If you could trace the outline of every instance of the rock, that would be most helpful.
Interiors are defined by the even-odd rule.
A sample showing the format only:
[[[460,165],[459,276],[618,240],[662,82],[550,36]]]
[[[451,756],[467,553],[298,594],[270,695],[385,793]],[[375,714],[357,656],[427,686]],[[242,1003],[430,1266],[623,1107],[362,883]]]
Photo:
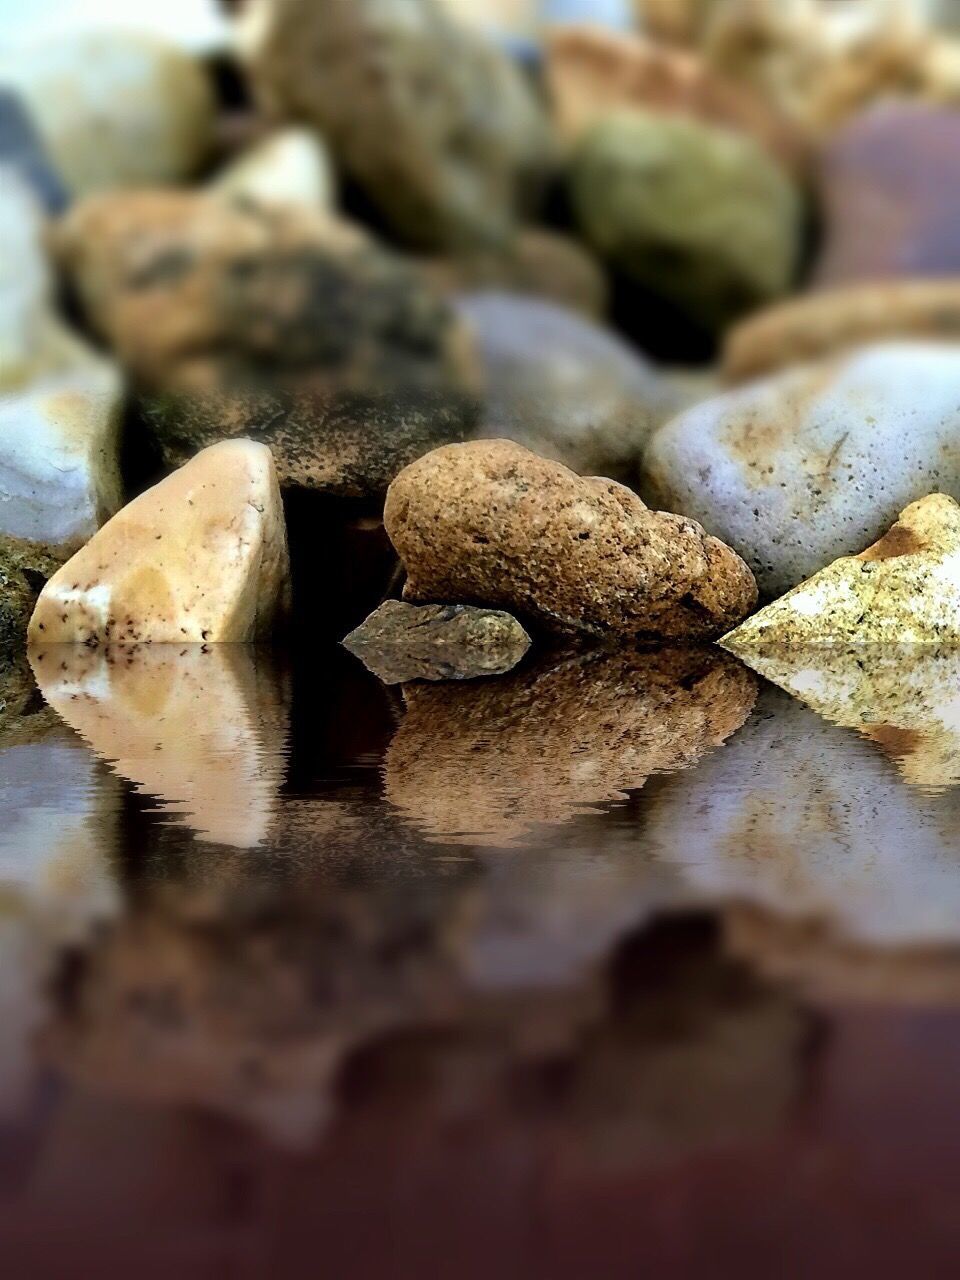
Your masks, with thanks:
[[[482,292],[463,296],[456,301],[457,310],[470,327],[480,353],[486,385],[485,410],[478,434],[489,438],[506,437],[581,474],[606,475],[626,482],[633,479],[649,435],[690,401],[637,352],[616,335],[562,308],[545,302],[493,292]]]
[[[704,523],[749,562],[765,597],[781,594],[838,557],[855,552],[883,533],[904,506],[935,489],[960,487],[960,460],[956,446],[960,414],[956,392],[960,368],[960,350],[947,344],[889,343],[789,370],[738,388],[681,414],[653,435],[644,458],[646,484],[659,501]]]
[[[231,200],[264,203],[292,203],[323,211],[332,211],[336,199],[335,179],[330,158],[326,149],[316,134],[309,130],[292,128],[279,131],[258,144],[235,160],[224,170],[220,172],[208,190]]]
[[[392,684],[422,679],[430,681],[460,680],[505,674],[515,666],[530,647],[530,638],[514,618],[505,612],[462,605],[412,605],[389,599],[343,640],[343,645],[385,683]]]
[[[709,329],[720,328],[743,312],[788,290],[798,261],[801,214],[799,193],[777,164],[753,140],[688,119],[636,110],[611,114],[587,132],[574,150],[570,178],[573,207],[589,244],[636,283],[679,307],[690,319]]]
[[[217,444],[126,506],[51,578],[41,593],[30,624],[29,639],[34,644],[75,643],[126,646],[150,643],[246,642],[266,638],[289,606],[288,560],[283,512],[270,450],[246,439]]]
[[[0,63],[0,85],[14,91],[25,103],[60,174],[74,195],[115,187],[179,182],[192,176],[206,160],[212,143],[215,104],[212,85],[198,60],[171,44],[152,36],[116,31],[73,33],[8,53]]]
[[[944,341],[960,339],[960,279],[931,280],[913,279],[874,282],[822,290],[790,299],[747,318],[729,333],[725,343],[722,372],[729,381],[737,381],[771,372],[789,364],[814,359],[881,340],[902,337],[930,338]]]
[[[756,614],[721,641],[726,648],[744,655],[766,646],[875,644],[944,644],[960,642],[960,505],[946,494],[934,493],[908,506],[885,536],[858,555],[840,558]]]
[[[14,170],[49,214],[61,214],[68,202],[68,196],[61,177],[52,164],[28,112],[18,96],[9,90],[0,90],[0,174],[8,168]],[[0,175],[0,187],[4,181]]]
[[[563,636],[681,638],[718,635],[727,619],[739,620],[752,609],[757,595],[753,578],[739,557],[691,520],[649,509],[628,488],[608,480],[579,477],[558,463],[545,460],[511,441],[497,440],[445,446],[406,468],[389,487],[384,514],[386,529],[408,572],[404,595],[411,602],[451,601],[503,607],[542,630]]]
[[[402,466],[438,444],[462,438],[472,430],[478,411],[477,374],[467,335],[447,306],[425,287],[415,268],[324,216],[288,206],[237,205],[185,192],[106,195],[83,203],[64,221],[58,247],[78,286],[90,318],[133,374],[149,424],[168,466],[179,465],[199,449],[224,437],[246,435],[266,442],[273,450],[281,483],[344,496],[379,496]]]
[[[607,311],[609,291],[605,271],[584,248],[571,238],[540,228],[520,230],[503,251],[478,252],[454,257],[425,259],[423,268],[431,284],[446,295],[477,290],[498,290],[530,295],[563,305],[592,317],[599,317]]]
[[[28,624],[41,590],[47,581],[63,563],[65,557],[54,548],[20,540],[0,533],[0,662],[25,649]]]
[[[30,662],[43,698],[119,776],[128,780],[137,791],[152,797],[171,824],[190,829],[201,840],[241,849],[260,847],[271,829],[286,768],[287,715],[284,694],[268,662],[248,645],[157,644],[131,649],[91,649],[84,645],[32,648]]]
[[[416,685],[405,688],[406,713],[385,757],[385,796],[416,829],[439,841],[477,845],[507,845],[525,840],[542,824],[556,825],[643,786],[650,775],[687,768],[727,739],[746,721],[756,696],[756,681],[744,668],[712,651],[689,649],[642,655],[622,650],[549,659],[500,679],[460,685]]]
[[[271,0],[258,16],[258,37],[251,59],[253,77],[268,108],[280,118],[302,121],[320,130],[345,170],[366,193],[395,235],[426,249],[452,249],[502,240],[550,163],[551,141],[542,111],[520,73],[507,56],[479,34],[453,20],[436,0],[326,0],[322,6],[307,0]]]
[[[52,312],[52,275],[45,245],[46,220],[35,196],[17,170],[11,164],[1,163],[0,169],[0,239],[4,245],[4,253],[0,261],[0,391],[28,379],[34,372],[38,350],[43,345]]]
[[[584,132],[610,114],[632,108],[687,117],[708,124],[723,126],[752,138],[790,171],[805,167],[805,142],[801,134],[755,91],[714,71],[697,54],[667,46],[632,34],[616,33],[585,25],[559,28],[548,35],[546,72],[558,131],[570,142],[575,142]]]
[[[908,103],[886,103],[857,118],[832,137],[822,153],[819,181],[825,236],[814,279],[820,284],[832,286],[891,277],[960,276],[960,115],[953,110]]]

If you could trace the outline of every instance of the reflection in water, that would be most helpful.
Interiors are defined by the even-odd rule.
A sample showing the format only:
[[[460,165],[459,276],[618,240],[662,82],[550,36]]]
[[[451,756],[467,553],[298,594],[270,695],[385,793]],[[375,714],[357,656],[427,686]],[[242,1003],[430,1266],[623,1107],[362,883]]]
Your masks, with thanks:
[[[556,824],[644,785],[649,775],[687,768],[734,733],[748,716],[757,692],[755,682],[743,666],[715,650],[666,650],[658,653],[602,652],[550,660],[503,678],[462,685],[410,685],[405,688],[406,713],[385,758],[385,796],[412,824],[431,837],[464,843],[506,845],[519,841],[540,824]]]
[[[128,649],[93,649],[80,645],[58,645],[32,651],[31,663],[44,699],[117,773],[157,799],[163,808],[206,840],[242,848],[258,846],[266,836],[285,771],[286,701],[272,660],[252,647],[238,645],[188,646],[152,645]]]
[[[907,783],[928,787],[952,786],[960,780],[960,647],[858,645],[854,646],[795,646],[789,649],[770,647],[744,656],[754,669],[810,706],[816,713],[843,727],[856,729],[895,761]]]

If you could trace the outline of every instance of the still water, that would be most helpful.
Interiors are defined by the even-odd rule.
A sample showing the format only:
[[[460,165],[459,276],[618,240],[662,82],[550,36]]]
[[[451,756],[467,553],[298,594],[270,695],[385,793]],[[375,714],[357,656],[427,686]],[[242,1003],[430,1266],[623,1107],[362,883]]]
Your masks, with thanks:
[[[954,1274],[960,1236],[960,654],[886,651],[771,657],[761,678],[717,650],[551,657],[497,680],[388,690],[335,647],[290,659],[256,649],[156,647],[112,654],[54,647],[1,676],[0,742],[0,1274],[12,1277],[502,1277],[759,1275]]]

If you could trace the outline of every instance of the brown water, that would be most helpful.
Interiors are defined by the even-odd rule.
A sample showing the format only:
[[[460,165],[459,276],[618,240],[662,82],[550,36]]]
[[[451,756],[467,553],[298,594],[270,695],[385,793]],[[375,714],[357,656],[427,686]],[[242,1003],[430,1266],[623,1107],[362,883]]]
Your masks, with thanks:
[[[0,1272],[2,1277],[450,1277],[805,1275],[953,1275],[960,1241],[960,1123],[955,1119],[960,1060],[960,731],[952,656],[885,655],[907,697],[856,701],[848,681],[825,693],[808,664],[798,686],[821,714],[716,652],[575,657],[526,668],[502,680],[388,691],[337,649],[287,661],[257,650],[156,648],[129,655],[50,650],[7,678],[0,736]]]

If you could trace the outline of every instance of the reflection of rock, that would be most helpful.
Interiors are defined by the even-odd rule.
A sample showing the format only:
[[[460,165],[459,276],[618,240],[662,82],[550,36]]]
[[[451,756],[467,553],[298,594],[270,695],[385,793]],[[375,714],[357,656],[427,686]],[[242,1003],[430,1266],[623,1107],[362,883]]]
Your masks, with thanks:
[[[205,840],[246,849],[260,844],[268,833],[285,770],[286,716],[283,696],[265,656],[245,646],[156,645],[132,649],[90,649],[85,646],[56,646],[32,651],[31,660],[44,698],[117,773],[157,800],[176,820]]]
[[[675,865],[700,900],[750,903],[792,920],[823,921],[842,940],[878,946],[936,946],[960,942],[960,865],[955,854],[960,822],[960,790],[928,795],[897,784],[894,768],[871,744],[828,723],[781,692],[769,688],[761,694],[755,714],[733,741],[687,778],[663,781],[648,805],[646,835],[651,854]]]
[[[511,844],[540,824],[561,824],[582,811],[642,786],[650,774],[687,768],[744,724],[755,695],[755,683],[745,669],[713,652],[688,650],[653,654],[597,653],[548,662],[509,677],[467,686],[410,686],[405,692],[408,710],[385,758],[386,797],[409,822],[433,838],[460,843]]]

